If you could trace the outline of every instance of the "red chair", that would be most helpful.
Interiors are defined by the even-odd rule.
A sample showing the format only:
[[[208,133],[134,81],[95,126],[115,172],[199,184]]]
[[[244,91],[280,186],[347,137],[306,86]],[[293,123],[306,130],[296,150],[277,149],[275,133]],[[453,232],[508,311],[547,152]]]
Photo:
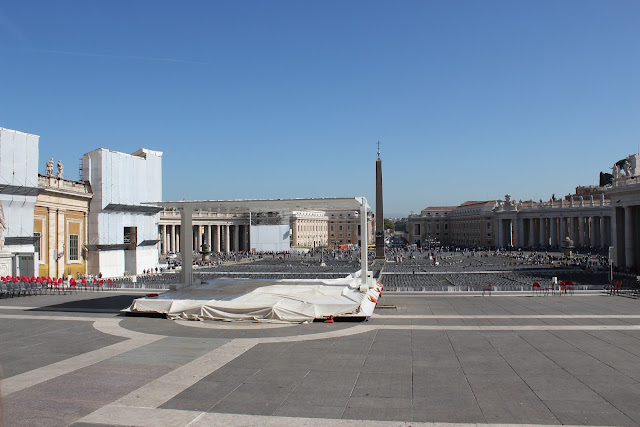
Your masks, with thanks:
[[[51,278],[50,278],[48,282],[50,290],[52,295],[55,289],[56,290],[58,289],[57,284],[57,279],[53,277]]]
[[[110,279],[107,279],[107,283],[110,290],[114,290],[116,288],[117,284]]]
[[[622,292],[622,281],[614,281],[611,286],[608,287],[607,290],[608,295],[612,296],[617,294],[621,294]]]
[[[72,277],[69,281],[69,289],[70,291],[74,290],[77,295],[77,283],[75,279],[73,278]]]
[[[53,283],[53,284],[58,293],[63,292],[65,291],[64,286],[64,282],[62,278],[60,278],[56,281],[54,278]]]
[[[570,293],[573,294],[573,282],[568,280],[564,281],[563,280],[560,284],[560,292],[566,294]]]
[[[102,287],[104,282],[103,280],[99,280],[97,283],[98,289],[101,290],[104,288]]]
[[[81,281],[82,288],[87,292],[90,286],[90,285],[86,280],[85,278],[82,278]]]
[[[482,289],[482,296],[484,296],[487,291],[489,295],[491,295],[492,287],[492,283],[489,283],[486,287]]]
[[[46,289],[46,285],[47,284],[43,283],[42,277],[38,277],[36,278],[35,279],[35,289],[41,293],[39,294],[43,294]]]
[[[537,282],[534,282],[532,285],[532,291],[533,295],[535,295],[537,291],[538,294],[542,294],[542,289],[541,285]]]

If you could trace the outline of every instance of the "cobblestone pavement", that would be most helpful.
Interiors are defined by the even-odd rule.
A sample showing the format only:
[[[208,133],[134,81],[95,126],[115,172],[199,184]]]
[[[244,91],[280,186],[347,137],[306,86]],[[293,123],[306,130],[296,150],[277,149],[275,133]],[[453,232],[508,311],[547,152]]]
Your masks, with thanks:
[[[132,293],[86,292],[75,295],[45,295],[0,300],[0,361],[4,374],[0,386],[5,425],[10,426],[92,426],[317,425],[417,426],[438,423],[555,425],[611,425],[634,426],[640,425],[640,301],[594,293],[569,296],[531,296],[530,292],[487,296],[467,294],[385,294],[370,322],[288,325],[172,321],[158,318],[120,316],[117,311],[138,295]]]

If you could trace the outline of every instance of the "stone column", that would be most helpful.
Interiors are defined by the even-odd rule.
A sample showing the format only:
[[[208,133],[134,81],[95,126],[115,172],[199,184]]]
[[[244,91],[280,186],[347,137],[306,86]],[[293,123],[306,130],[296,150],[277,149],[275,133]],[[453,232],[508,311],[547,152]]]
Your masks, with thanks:
[[[624,209],[624,222],[625,244],[625,264],[627,268],[635,268],[635,258],[634,254],[635,242],[635,230],[633,218],[633,207],[627,205]]]
[[[495,236],[495,244],[496,248],[502,248],[503,246],[503,237],[502,220],[498,218],[498,219],[496,223],[496,230],[494,230]]]
[[[508,235],[509,243],[510,246],[515,247],[516,245],[516,228],[515,219],[510,219],[508,222],[508,227],[509,225],[508,231],[509,231]]]
[[[517,245],[520,249],[524,246],[525,242],[524,223],[524,219],[520,216],[519,215],[516,224],[517,228],[516,232],[517,238],[517,242],[516,247]]]
[[[65,224],[64,220],[65,216],[65,210],[57,210],[57,247],[58,253],[59,258],[57,264],[56,277],[60,278],[64,278],[65,274],[65,265],[67,258],[66,253],[68,248],[66,247],[65,228]]]
[[[177,253],[181,251],[180,234],[180,233],[176,231],[175,234],[175,247],[174,251]],[[176,228],[179,226],[173,226]],[[181,233],[181,228],[180,231]]]
[[[211,242],[211,226],[208,224],[207,223],[204,227],[205,237],[205,243],[208,245],[209,249],[210,251],[212,247]]]
[[[611,232],[611,244],[614,248],[614,258],[616,266],[623,266],[625,257],[624,246],[624,209],[620,207],[614,207],[612,211]]]
[[[57,217],[55,209],[49,208],[48,211],[47,225],[48,231],[46,237],[47,245],[46,247],[47,251],[48,277],[56,277],[56,259],[54,255],[54,249],[58,249],[56,241],[57,233]],[[42,247],[41,250],[42,253]]]
[[[594,249],[598,247],[597,243],[596,226],[596,217],[591,217],[589,218],[590,222],[590,228],[589,226],[590,235],[590,244],[591,248],[595,248]]]
[[[599,220],[600,228],[599,233],[600,239],[599,243],[601,248],[606,248],[607,244],[607,240],[605,222],[605,218],[604,216],[600,216],[600,222]]]
[[[221,239],[220,226],[218,225],[214,225],[214,230],[213,228],[214,234],[214,243],[213,250],[217,253],[221,252],[220,251],[220,243]]]
[[[550,243],[552,247],[557,247],[558,245],[557,224],[557,218],[550,218],[550,235],[551,243]]]
[[[546,229],[545,219],[540,217],[539,222],[539,247],[546,247],[547,245],[545,237],[546,236],[546,232],[545,227]]]
[[[167,238],[169,237],[168,232],[168,225],[164,224],[166,225],[161,225],[161,230],[162,254],[166,254],[169,250],[168,243],[169,239]]]
[[[169,251],[173,252],[177,252],[176,249],[176,234],[175,225],[169,225],[169,239],[170,237]]]
[[[186,206],[181,210],[181,233],[182,235],[181,240],[183,243],[180,253],[181,253],[182,267],[182,286],[187,287],[191,286],[192,282],[193,254],[193,229],[192,224],[193,208]]]
[[[239,227],[236,223],[236,225],[234,225],[234,242],[233,247],[234,245],[234,251],[239,251]]]
[[[550,218],[543,218],[544,234],[544,242],[543,247],[547,249],[550,245],[549,241],[550,239],[551,234],[550,232],[551,222]]]
[[[582,240],[583,238],[583,246],[590,246],[590,224],[589,217],[584,217],[580,219],[583,227]]]
[[[89,240],[88,239],[88,212],[83,212],[83,234],[84,244],[88,244]],[[88,273],[88,253],[80,248],[79,249],[83,254],[84,252],[84,259],[83,263],[84,269],[83,275]],[[38,266],[36,271],[40,272],[39,271],[39,267]],[[40,275],[39,272],[38,275]]]
[[[534,228],[535,220],[534,218],[530,218],[529,221],[529,230],[528,245],[529,247],[533,247],[535,246],[534,237]]]
[[[230,252],[230,224],[229,226],[228,224],[224,226],[224,236],[225,252],[228,253]]]

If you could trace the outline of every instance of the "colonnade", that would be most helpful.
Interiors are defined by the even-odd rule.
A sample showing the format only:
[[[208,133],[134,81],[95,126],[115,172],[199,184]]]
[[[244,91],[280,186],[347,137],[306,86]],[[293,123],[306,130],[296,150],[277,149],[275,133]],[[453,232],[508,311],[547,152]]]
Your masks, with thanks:
[[[498,247],[526,247],[545,248],[561,246],[568,236],[576,247],[606,248],[613,244],[611,215],[593,215],[555,216],[538,216],[510,215],[506,217],[498,217],[496,243]]]
[[[194,251],[201,251],[203,243],[209,245],[209,251],[216,253],[223,252],[225,253],[250,250],[250,228],[248,224],[230,224],[200,224],[192,225],[193,230],[192,235]],[[181,226],[178,224],[159,224],[159,228],[160,250],[162,254],[166,254],[170,252],[176,253],[180,252],[180,247]]]
[[[613,219],[615,223],[615,231],[616,231],[614,248],[615,264],[622,267],[637,271],[640,266],[640,226],[638,222],[640,221],[640,205],[626,205],[628,206],[615,207]]]

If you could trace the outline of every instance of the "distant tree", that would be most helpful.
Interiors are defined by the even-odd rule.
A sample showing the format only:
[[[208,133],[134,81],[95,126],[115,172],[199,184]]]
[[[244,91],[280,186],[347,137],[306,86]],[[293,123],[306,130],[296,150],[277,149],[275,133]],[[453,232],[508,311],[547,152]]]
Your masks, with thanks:
[[[395,222],[395,231],[404,232],[406,232],[406,221],[402,220],[399,220]]]
[[[391,232],[395,231],[395,223],[390,219],[384,219],[384,229],[387,230],[391,230]]]

